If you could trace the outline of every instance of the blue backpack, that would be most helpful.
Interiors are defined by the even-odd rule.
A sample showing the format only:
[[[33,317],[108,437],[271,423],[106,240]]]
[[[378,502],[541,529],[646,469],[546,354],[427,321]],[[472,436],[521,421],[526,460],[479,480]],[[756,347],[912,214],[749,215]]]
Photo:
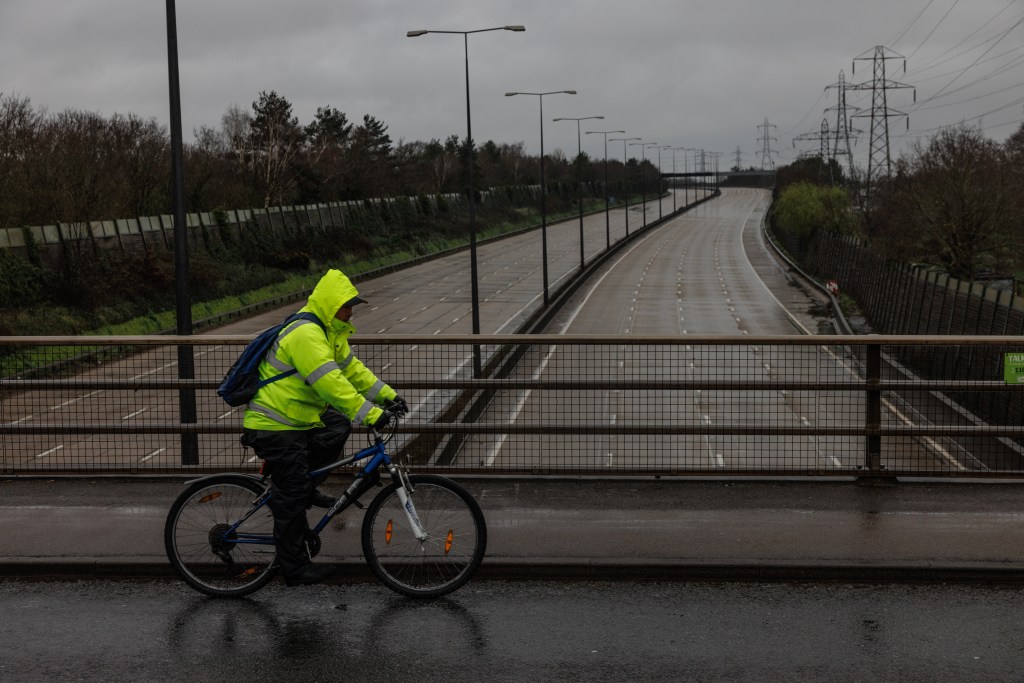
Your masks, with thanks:
[[[226,374],[217,390],[217,394],[232,407],[248,404],[255,396],[259,388],[297,372],[295,368],[260,381],[259,376],[259,367],[261,362],[272,347],[282,329],[296,320],[305,319],[316,323],[326,333],[326,326],[315,314],[307,312],[290,315],[285,321],[264,331],[248,344]]]

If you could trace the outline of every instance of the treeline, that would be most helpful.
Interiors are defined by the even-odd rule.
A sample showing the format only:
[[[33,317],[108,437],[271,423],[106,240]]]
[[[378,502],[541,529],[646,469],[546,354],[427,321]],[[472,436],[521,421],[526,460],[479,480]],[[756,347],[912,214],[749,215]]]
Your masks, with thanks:
[[[310,122],[299,122],[288,99],[272,91],[260,93],[249,109],[234,105],[227,108],[218,127],[201,126],[184,149],[186,211],[200,211],[461,192],[467,187],[466,140],[458,136],[414,142],[393,141],[383,120],[366,114],[358,124],[332,105],[320,107]],[[24,98],[0,95],[0,228],[163,214],[170,213],[170,139],[165,127],[132,114],[103,115],[71,109],[53,115]],[[475,148],[475,188],[539,184],[539,158],[526,153],[524,144],[489,141]],[[558,151],[546,156],[545,175],[549,186],[575,185],[578,172],[585,183],[604,182],[604,160],[591,160],[585,153],[573,161]],[[623,162],[609,159],[609,176],[616,184],[623,176]],[[630,177],[639,178],[637,162],[630,159]],[[655,169],[646,161],[648,174]]]
[[[890,260],[934,266],[957,278],[970,280],[1011,275],[1019,282],[1024,279],[1024,125],[1003,143],[988,139],[980,130],[962,125],[943,129],[927,140],[917,142],[896,163],[891,177],[878,180],[869,191],[844,175],[833,159],[826,164],[818,157],[803,159],[778,171],[777,199],[772,216],[773,226],[791,248],[798,252],[820,228],[862,236],[876,253]]]
[[[358,126],[333,107],[321,107],[310,123],[300,124],[286,99],[273,92],[261,94],[249,110],[229,106],[218,128],[201,127],[185,149],[186,212],[209,212],[215,219],[190,239],[190,288],[194,304],[233,297],[317,274],[326,264],[365,269],[454,247],[467,241],[465,140],[453,135],[442,141],[393,143],[383,122],[366,115]],[[0,96],[0,227],[63,224],[170,213],[170,139],[164,127],[130,114],[109,116],[70,110],[53,115],[23,98]],[[161,241],[148,240],[142,250],[104,249],[91,239],[64,242],[59,259],[47,258],[26,229],[24,249],[0,249],[0,334],[82,334],[141,317],[157,318],[174,308],[174,257]],[[475,150],[476,188],[489,190],[487,201],[479,203],[477,218],[481,236],[535,224],[538,207],[539,159],[526,154],[523,145],[489,141]],[[603,198],[604,165],[584,156],[571,162],[558,152],[546,158],[549,214],[575,209],[577,168],[591,193]],[[253,219],[243,226],[228,226],[225,209],[341,201],[350,201],[344,219],[275,225]],[[610,163],[611,195],[622,196],[622,161]],[[640,173],[636,160],[630,160],[630,194],[640,194]]]

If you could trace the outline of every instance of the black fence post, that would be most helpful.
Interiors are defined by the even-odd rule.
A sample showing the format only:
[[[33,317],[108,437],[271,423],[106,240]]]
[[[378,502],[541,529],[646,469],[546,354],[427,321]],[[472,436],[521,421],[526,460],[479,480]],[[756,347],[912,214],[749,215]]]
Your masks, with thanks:
[[[881,424],[881,392],[879,388],[881,377],[881,344],[867,344],[866,351],[866,374],[865,383],[866,387],[865,420],[865,467],[871,475],[879,475],[881,471],[881,438],[880,434]]]

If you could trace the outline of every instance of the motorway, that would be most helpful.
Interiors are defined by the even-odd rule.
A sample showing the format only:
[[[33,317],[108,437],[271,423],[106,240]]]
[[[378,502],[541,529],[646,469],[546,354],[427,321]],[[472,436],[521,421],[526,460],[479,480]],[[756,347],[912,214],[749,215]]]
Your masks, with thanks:
[[[771,201],[767,190],[730,189],[627,244],[595,273],[546,330],[557,334],[645,336],[730,335],[739,338],[819,332],[810,316],[794,314],[818,304],[809,294],[796,290],[765,246],[759,226]],[[836,347],[745,344],[668,347],[591,346],[595,358],[569,347],[534,349],[517,368],[518,378],[613,378],[636,382],[637,390],[533,391],[500,392],[492,401],[482,421],[509,425],[521,420],[544,420],[582,425],[773,425],[781,427],[851,427],[863,423],[863,397],[833,391],[640,391],[652,379],[844,381],[857,376],[857,361]],[[659,470],[848,471],[864,460],[862,438],[825,436],[642,435],[637,436],[520,434],[470,437],[456,449],[447,448],[444,462],[536,470],[567,463],[582,470]],[[471,332],[469,262],[463,252],[359,283],[360,292],[371,304],[358,308],[354,321],[363,335],[413,334],[426,335],[465,334]],[[485,334],[510,334],[543,306],[540,230],[479,245],[480,330]],[[17,435],[5,442],[4,468],[15,472],[64,461],[79,469],[172,467],[181,461],[176,439],[153,433],[120,440],[106,435]],[[24,393],[3,403],[2,421],[7,424],[81,422],[177,421],[178,403],[173,392],[91,389]],[[471,355],[467,346],[439,358],[434,350],[414,345],[399,350],[371,345],[357,349],[361,359],[385,378],[466,378],[471,372]],[[549,289],[554,290],[580,269],[580,230],[577,218],[547,226]],[[125,362],[108,363],[83,374],[82,378],[175,378],[178,369],[174,347],[156,347]],[[969,457],[928,439],[892,441],[883,457],[892,469],[932,462],[962,467]],[[582,228],[587,262],[627,236],[626,211],[614,209],[607,225],[603,211],[586,217]],[[202,436],[202,464],[238,467],[244,455],[232,433]],[[195,348],[197,377],[221,377],[237,348],[215,343]],[[251,334],[279,320],[296,307],[292,305],[217,329],[216,335]],[[419,419],[439,414],[451,400],[453,392],[406,392]],[[198,397],[201,420],[225,424],[240,421],[240,409],[226,410],[214,395],[202,392]],[[647,206],[649,221],[683,204],[682,192]],[[886,403],[886,420],[909,420],[907,407]],[[643,209],[633,205],[627,212],[630,233],[641,225]]]
[[[358,309],[354,322],[362,334],[467,334],[471,332],[469,262],[465,251],[359,283],[360,293],[372,303]],[[106,436],[27,434],[6,438],[0,466],[9,471],[55,467],[48,463],[66,463],[77,469],[146,468],[177,465],[181,457],[177,440],[151,433],[120,440]],[[0,422],[13,425],[25,424],[169,422],[178,421],[179,407],[175,393],[164,391],[69,390],[57,391],[28,391],[2,401]],[[543,306],[543,273],[539,229],[479,246],[478,252],[482,334],[513,333],[520,323]],[[76,376],[82,380],[171,379],[177,377],[178,363],[175,347],[160,347],[134,355],[129,361],[106,363]],[[607,242],[617,243],[642,226],[644,207],[631,204],[628,211],[618,208],[593,214],[584,218],[584,249],[588,262],[605,249]],[[547,226],[549,289],[553,290],[580,270],[580,222],[575,218]],[[387,362],[375,363],[378,354],[366,349],[359,356],[383,376],[416,376],[437,370],[437,358],[414,348],[405,350],[393,368]],[[238,348],[215,344],[195,348],[196,377],[222,377]],[[202,463],[238,467],[240,450],[234,435],[203,435]],[[209,335],[252,334],[278,322],[295,309],[294,304],[212,330]],[[203,393],[197,396],[197,414],[214,423],[240,422],[241,409],[226,410],[216,395]],[[698,197],[692,189],[687,195],[681,191],[646,204],[648,222]],[[446,375],[466,373],[469,356],[452,360]],[[435,409],[424,400],[419,407],[422,412]],[[434,395],[430,400],[444,402],[444,395]]]

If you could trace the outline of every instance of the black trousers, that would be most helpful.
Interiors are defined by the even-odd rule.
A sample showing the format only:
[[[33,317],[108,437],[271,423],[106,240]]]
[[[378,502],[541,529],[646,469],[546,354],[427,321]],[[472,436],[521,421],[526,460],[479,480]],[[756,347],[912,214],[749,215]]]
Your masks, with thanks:
[[[348,418],[330,408],[322,417],[325,427],[311,430],[292,430],[274,431],[245,429],[240,441],[243,446],[252,447],[258,457],[265,461],[265,470],[270,476],[272,496],[269,505],[274,518],[274,536],[279,564],[285,576],[291,576],[308,566],[310,562],[305,543],[309,528],[306,512],[311,494],[319,482],[309,478],[309,472],[339,459],[351,429]]]

